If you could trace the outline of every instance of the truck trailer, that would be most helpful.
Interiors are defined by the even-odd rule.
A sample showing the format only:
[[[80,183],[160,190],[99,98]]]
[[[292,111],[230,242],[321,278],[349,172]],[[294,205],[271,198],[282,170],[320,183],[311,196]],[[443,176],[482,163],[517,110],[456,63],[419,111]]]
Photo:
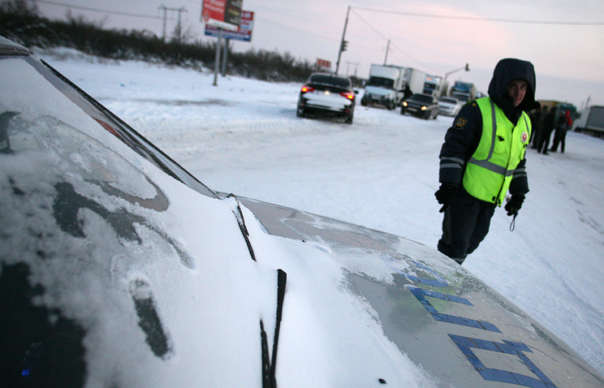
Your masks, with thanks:
[[[415,68],[407,67],[404,72],[404,77],[406,85],[408,85],[410,89],[413,94],[424,94],[424,85],[426,78],[427,74],[423,71]]]
[[[586,132],[600,137],[604,136],[604,106],[590,106],[583,110],[579,118],[574,121],[573,125],[573,129],[578,132]]]

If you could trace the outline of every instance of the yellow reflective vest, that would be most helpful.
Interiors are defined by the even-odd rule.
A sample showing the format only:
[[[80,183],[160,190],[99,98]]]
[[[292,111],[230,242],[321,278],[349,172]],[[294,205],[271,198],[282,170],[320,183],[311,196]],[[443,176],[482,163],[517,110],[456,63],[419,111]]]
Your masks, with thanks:
[[[468,193],[481,200],[496,204],[500,206],[504,199],[515,171],[520,161],[524,159],[531,132],[531,123],[527,114],[523,111],[515,126],[498,106],[487,96],[476,100],[482,116],[482,135],[477,148],[466,166],[463,179],[463,186]]]

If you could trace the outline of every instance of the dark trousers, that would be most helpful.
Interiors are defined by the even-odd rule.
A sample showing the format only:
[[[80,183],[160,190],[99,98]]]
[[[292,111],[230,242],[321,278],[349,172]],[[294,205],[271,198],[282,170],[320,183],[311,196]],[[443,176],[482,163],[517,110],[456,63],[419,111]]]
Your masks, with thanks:
[[[557,128],[555,133],[554,140],[552,145],[551,150],[552,151],[556,152],[559,144],[561,147],[561,152],[564,153],[565,151],[565,141],[567,129],[565,128]]]
[[[537,150],[538,152],[547,153],[547,152],[549,145],[551,134],[553,130],[553,128],[547,128],[545,129],[544,129],[542,134],[543,136],[540,140]]]
[[[496,205],[482,201],[470,195],[462,188],[452,203],[446,206],[443,222],[443,234],[438,243],[438,250],[449,257],[461,264],[467,255],[473,252],[488,233],[490,225],[490,221],[494,213]]]
[[[532,139],[532,147],[533,149],[537,149],[540,143],[543,136],[543,129],[541,125],[536,125],[531,133]]]

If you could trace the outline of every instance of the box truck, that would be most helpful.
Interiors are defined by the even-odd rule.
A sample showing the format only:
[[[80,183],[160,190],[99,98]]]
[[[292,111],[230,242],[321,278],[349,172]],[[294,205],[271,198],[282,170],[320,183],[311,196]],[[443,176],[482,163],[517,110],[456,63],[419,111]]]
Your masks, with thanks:
[[[399,105],[403,95],[405,84],[403,74],[404,68],[391,65],[384,65],[372,64],[370,68],[369,78],[365,86],[364,94],[361,100],[361,105],[365,106],[378,104],[383,106],[390,110]]]
[[[440,97],[441,95],[446,94],[446,81],[441,76],[431,75],[426,75],[423,87],[423,94],[432,95],[436,97]]]
[[[455,81],[455,82],[450,91],[449,95],[458,99],[464,102],[468,102],[474,100],[476,97],[476,88],[474,84],[470,82],[459,81]]]
[[[424,85],[427,74],[425,72],[415,68],[407,67],[404,72],[404,78],[406,85],[408,85],[410,89],[413,94],[423,94],[424,90]]]

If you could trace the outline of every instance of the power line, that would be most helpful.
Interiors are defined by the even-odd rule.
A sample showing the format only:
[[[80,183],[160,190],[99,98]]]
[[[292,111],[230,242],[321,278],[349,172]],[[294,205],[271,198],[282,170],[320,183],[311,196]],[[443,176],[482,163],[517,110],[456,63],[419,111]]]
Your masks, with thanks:
[[[528,24],[560,25],[591,26],[604,26],[604,22],[579,22],[557,21],[535,20],[525,20],[501,18],[479,17],[445,15],[421,13],[399,11],[369,8],[359,7],[354,7],[354,8],[371,12],[393,14],[408,16],[430,18],[474,21],[487,21],[507,23]]]
[[[271,23],[280,27],[301,32],[308,35],[308,34],[313,35],[319,38],[330,41],[339,41],[341,38],[336,38],[324,35],[319,34],[315,31],[308,29],[296,27],[278,22],[271,19],[265,16],[260,16],[254,16],[258,21],[263,20],[266,22]]]
[[[352,8],[352,10],[361,21],[366,24],[369,28],[373,30],[373,32],[380,36],[384,39],[387,40],[391,40],[386,35],[373,26],[364,18],[357,12],[356,12]],[[422,64],[424,64],[424,62],[419,60],[399,47],[393,43],[391,43],[394,47],[394,48],[403,53],[406,57],[410,58],[417,63]],[[359,7],[355,7],[353,8],[358,8]]]
[[[157,16],[141,14],[123,12],[107,10],[89,7],[72,5],[72,4],[61,3],[52,1],[44,0],[35,0],[39,3],[47,4],[75,9],[84,10],[88,11],[95,12],[125,16],[141,18],[156,19],[162,19],[161,17]]]

